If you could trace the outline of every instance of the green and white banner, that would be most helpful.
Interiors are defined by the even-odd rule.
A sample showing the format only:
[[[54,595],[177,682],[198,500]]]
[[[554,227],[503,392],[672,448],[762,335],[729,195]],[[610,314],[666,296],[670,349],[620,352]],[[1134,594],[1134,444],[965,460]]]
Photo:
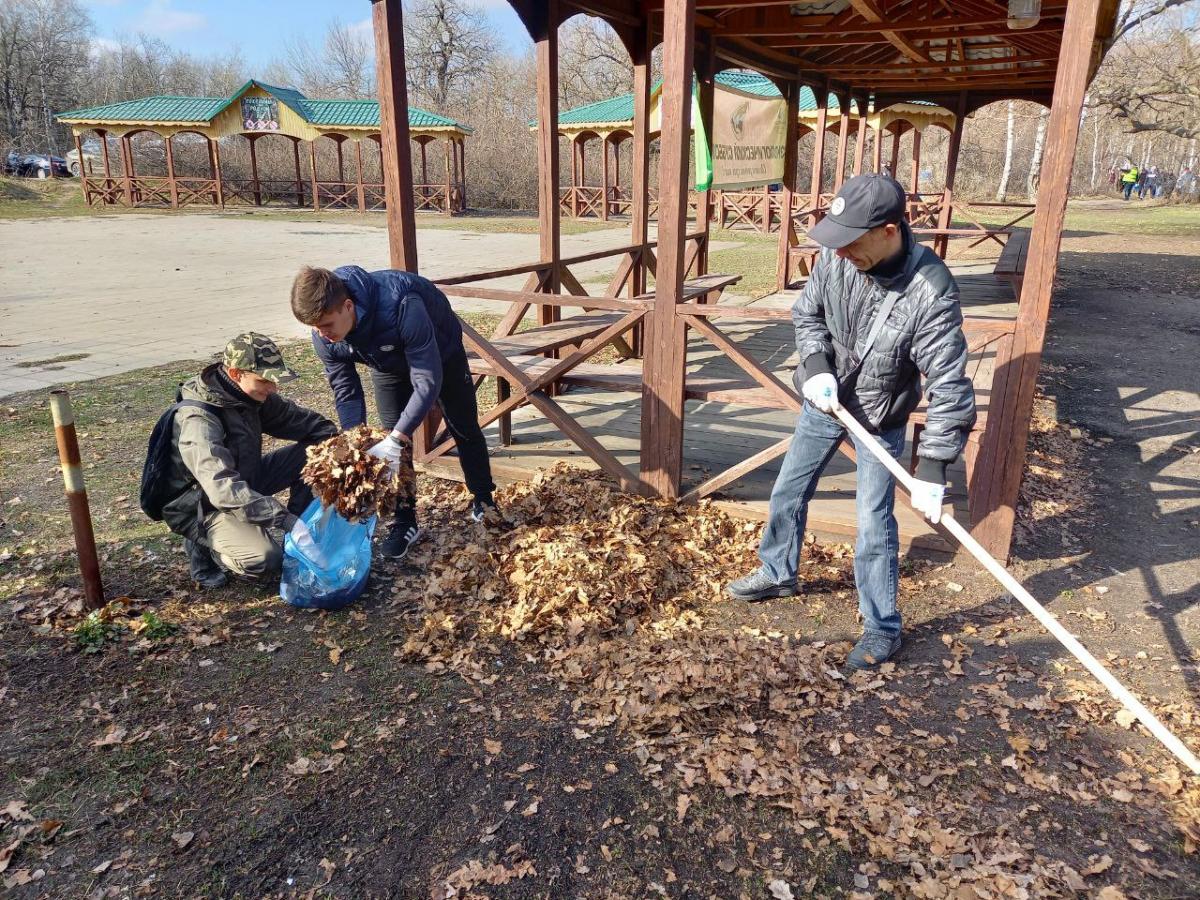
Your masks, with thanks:
[[[710,151],[712,179],[710,188],[734,190],[782,182],[783,177],[786,136],[786,102],[780,97],[771,98],[748,94],[719,85],[714,93],[713,132]],[[697,146],[701,144],[703,129],[696,130]]]

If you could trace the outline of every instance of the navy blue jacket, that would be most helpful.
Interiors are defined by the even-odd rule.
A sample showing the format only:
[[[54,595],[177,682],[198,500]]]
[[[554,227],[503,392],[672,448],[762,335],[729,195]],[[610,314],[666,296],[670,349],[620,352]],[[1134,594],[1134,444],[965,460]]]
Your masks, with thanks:
[[[411,436],[437,400],[442,382],[443,362],[463,351],[461,324],[444,294],[430,281],[418,275],[398,270],[386,270],[369,273],[357,266],[343,266],[334,272],[344,283],[355,306],[356,324],[342,342],[329,342],[313,330],[312,341],[333,391],[338,417],[343,428],[351,428],[366,422],[365,398],[356,363],[362,363],[377,371],[398,375],[407,375],[414,390],[393,430]]]

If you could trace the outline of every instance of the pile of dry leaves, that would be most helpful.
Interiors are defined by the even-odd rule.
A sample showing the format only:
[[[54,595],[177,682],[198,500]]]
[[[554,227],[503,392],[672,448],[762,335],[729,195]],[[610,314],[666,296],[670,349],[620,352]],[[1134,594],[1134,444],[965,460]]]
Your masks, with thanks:
[[[368,455],[367,451],[388,436],[383,430],[364,425],[345,431],[320,444],[309,447],[302,477],[325,507],[333,506],[342,517],[353,522],[364,520],[374,515],[388,516],[402,497],[411,501],[415,491],[415,479],[410,453],[402,463],[397,473],[393,474],[387,461]]]
[[[552,676],[578,696],[578,734],[613,725],[627,735],[644,775],[663,790],[678,790],[682,818],[701,786],[785,811],[814,854],[849,854],[860,863],[855,886],[891,894],[921,897],[1035,897],[1104,889],[1103,897],[1122,898],[1112,856],[1067,840],[1029,840],[1077,813],[1106,819],[1169,810],[1190,848],[1195,848],[1195,789],[1173,769],[1152,778],[1145,763],[1122,750],[1120,773],[1090,757],[1083,738],[1091,723],[1111,720],[1113,709],[1100,690],[1063,691],[1063,683],[1039,678],[1015,657],[990,679],[966,679],[962,663],[972,651],[949,633],[942,638],[949,658],[914,674],[886,664],[881,672],[847,682],[837,670],[846,651],[795,635],[716,627],[705,618],[721,598],[722,585],[753,566],[758,527],[734,521],[712,506],[682,507],[623,494],[602,476],[559,468],[500,497],[511,527],[449,536],[451,544],[432,565],[417,629],[400,653],[434,671],[452,671],[483,685],[496,680],[492,656],[503,641],[520,641],[526,656],[535,649]],[[962,746],[958,728],[930,729],[931,682],[948,686],[956,725],[980,717],[982,730],[997,746]],[[818,592],[850,564],[845,548],[809,545],[800,579]],[[1154,862],[1138,841],[1132,862],[1142,874],[1169,881],[1176,873]],[[1196,722],[1174,715],[1172,725],[1194,734]]]

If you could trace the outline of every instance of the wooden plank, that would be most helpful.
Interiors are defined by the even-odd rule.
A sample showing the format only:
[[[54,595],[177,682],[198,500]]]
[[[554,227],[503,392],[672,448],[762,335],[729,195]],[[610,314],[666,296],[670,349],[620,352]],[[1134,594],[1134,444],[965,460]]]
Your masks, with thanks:
[[[802,401],[797,395],[763,367],[737,344],[704,319],[700,317],[692,317],[689,323],[692,328],[700,332],[755,381],[773,395],[778,402],[797,411],[802,407]]]
[[[635,296],[643,293],[647,290],[646,267],[653,255],[645,246],[648,238],[649,200],[649,118],[651,83],[651,61],[654,44],[648,21],[634,35],[631,52],[634,71],[633,99],[634,105],[633,135],[631,141],[632,163],[632,178],[630,208],[632,242],[642,248],[630,282],[630,292]]]
[[[781,220],[777,253],[776,290],[781,291],[787,288],[790,278],[790,247],[798,242],[792,213],[796,189],[796,174],[798,150],[798,120],[801,86],[799,80],[793,80],[786,85],[786,121],[784,171],[781,196]]]
[[[636,299],[630,300],[602,297],[588,297],[582,298],[555,294],[485,288],[462,285],[453,285],[444,287],[443,292],[449,298],[479,299],[540,306],[573,307],[627,311],[634,309],[647,309],[653,306],[651,302]]]
[[[378,0],[371,4],[376,56],[376,79],[379,102],[381,153],[390,256],[392,268],[414,272],[418,271],[418,263],[412,183],[408,109],[401,0]]]
[[[687,228],[687,183],[690,150],[695,8],[695,0],[668,0],[664,3],[661,107],[662,117],[660,148],[658,220],[658,257],[655,306],[648,316],[645,338],[645,367],[643,371],[640,463],[642,479],[658,496],[678,497],[682,468],[682,452],[686,326],[674,309],[683,293],[686,269],[684,245]]]
[[[681,499],[684,503],[695,502],[721,489],[788,451],[793,439],[791,435],[729,468],[717,475],[689,490]]]
[[[542,17],[536,37],[537,81],[539,244],[541,262],[551,264],[545,284],[548,293],[557,294],[559,290],[559,270],[561,254],[559,189],[558,108],[558,33],[559,19],[558,0],[543,0],[540,12]],[[558,311],[552,307],[540,306],[538,310],[539,324],[548,324],[558,319]]]
[[[833,190],[835,193],[841,189],[845,179],[845,169],[847,157],[849,129],[850,123],[850,96],[848,92],[838,94],[838,98],[840,114]]]
[[[1030,418],[1056,274],[1072,169],[1102,0],[1072,0],[1067,9],[1061,51],[1047,133],[1046,149],[1037,200],[1037,213],[1032,230],[1010,362],[998,376],[1006,380],[1003,406],[993,406],[979,462],[988,483],[982,519],[972,531],[992,554],[1006,560],[1009,552],[1016,504],[1024,466]]]

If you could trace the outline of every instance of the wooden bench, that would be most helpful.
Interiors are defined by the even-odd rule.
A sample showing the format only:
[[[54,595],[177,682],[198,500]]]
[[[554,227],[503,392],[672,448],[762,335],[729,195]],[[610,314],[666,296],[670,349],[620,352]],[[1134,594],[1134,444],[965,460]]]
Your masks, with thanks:
[[[1015,292],[1019,298],[1025,270],[1031,231],[1023,229],[1013,232],[1002,250],[994,270],[994,274],[1010,282]]]

